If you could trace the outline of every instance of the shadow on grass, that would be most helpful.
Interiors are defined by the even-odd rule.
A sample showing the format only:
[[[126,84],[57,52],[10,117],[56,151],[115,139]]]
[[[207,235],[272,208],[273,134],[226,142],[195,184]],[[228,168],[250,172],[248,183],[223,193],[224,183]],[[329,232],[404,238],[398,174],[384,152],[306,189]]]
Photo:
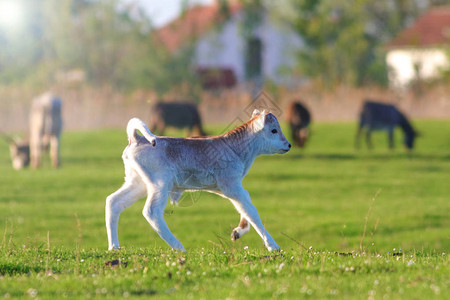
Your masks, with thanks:
[[[363,160],[389,160],[396,159],[400,160],[404,159],[417,160],[435,160],[450,161],[450,154],[444,154],[440,153],[436,154],[428,153],[375,153],[367,152],[365,153],[358,152],[354,153],[293,153],[282,158],[289,160],[313,159],[326,160],[354,160],[358,159]],[[271,156],[267,159],[275,159],[275,157]]]

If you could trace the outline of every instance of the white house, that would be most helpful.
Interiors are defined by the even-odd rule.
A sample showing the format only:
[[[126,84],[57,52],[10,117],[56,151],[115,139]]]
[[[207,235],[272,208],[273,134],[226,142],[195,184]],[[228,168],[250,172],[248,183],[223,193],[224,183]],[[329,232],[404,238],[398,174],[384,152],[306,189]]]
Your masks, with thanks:
[[[391,86],[398,88],[403,88],[408,86],[411,81],[419,79],[424,80],[438,77],[441,71],[450,67],[448,53],[450,49],[450,7],[446,6],[442,6],[433,8],[418,18],[416,22],[397,35],[388,45],[388,50],[386,58],[387,65],[390,69],[389,78]]]
[[[294,33],[287,23],[273,20],[267,11],[262,12],[260,22],[254,24],[253,28],[245,27],[248,31],[243,33],[244,12],[240,3],[236,1],[231,1],[226,14],[218,2],[208,6],[195,6],[186,11],[180,18],[158,30],[158,36],[161,42],[165,44],[168,49],[174,52],[188,42],[194,42],[194,66],[197,72],[201,77],[205,88],[221,86],[229,87],[249,81],[262,82],[269,79],[279,84],[291,84],[299,79],[292,75],[292,69],[295,64],[295,56],[298,50],[302,47],[303,43],[300,37]]]

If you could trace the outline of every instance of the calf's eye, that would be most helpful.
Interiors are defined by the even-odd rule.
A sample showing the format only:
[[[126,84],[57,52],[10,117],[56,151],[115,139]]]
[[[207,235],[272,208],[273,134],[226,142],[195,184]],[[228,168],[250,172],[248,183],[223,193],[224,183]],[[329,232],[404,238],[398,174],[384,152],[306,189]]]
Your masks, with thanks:
[[[277,132],[276,128],[275,130],[274,128],[271,132],[274,134],[278,133]]]

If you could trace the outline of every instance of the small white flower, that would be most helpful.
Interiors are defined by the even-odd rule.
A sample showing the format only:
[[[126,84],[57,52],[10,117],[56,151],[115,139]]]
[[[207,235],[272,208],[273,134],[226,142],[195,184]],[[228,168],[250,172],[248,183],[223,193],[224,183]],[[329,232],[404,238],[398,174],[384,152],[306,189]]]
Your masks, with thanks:
[[[37,289],[29,288],[27,291],[27,293],[31,298],[35,298],[36,297],[38,293]]]
[[[436,295],[440,294],[440,289],[437,285],[431,284],[430,287],[434,292]]]

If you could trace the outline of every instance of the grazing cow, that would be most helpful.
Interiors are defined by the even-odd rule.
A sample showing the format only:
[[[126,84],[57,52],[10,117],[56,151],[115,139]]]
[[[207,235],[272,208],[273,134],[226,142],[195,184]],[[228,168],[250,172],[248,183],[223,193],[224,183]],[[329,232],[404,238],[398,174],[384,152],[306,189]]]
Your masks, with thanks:
[[[388,131],[389,147],[391,150],[394,146],[394,130],[396,126],[400,126],[404,133],[404,144],[410,151],[414,146],[414,141],[417,135],[412,126],[404,114],[399,111],[395,106],[371,101],[366,101],[363,106],[360,116],[360,120],[355,142],[355,147],[359,149],[359,142],[360,136],[364,128],[366,128],[366,142],[369,149],[373,148],[371,140],[371,132],[375,130],[384,130]]]
[[[304,147],[309,134],[309,130],[308,128],[311,121],[311,117],[309,112],[307,108],[299,102],[291,102],[288,108],[287,112],[287,116],[288,120],[291,130],[292,138],[297,146],[302,148]]]
[[[251,201],[249,193],[242,187],[242,181],[257,156],[264,154],[287,153],[291,146],[282,133],[279,123],[274,115],[255,110],[251,119],[246,123],[220,136],[199,138],[175,138],[155,136],[140,119],[134,118],[129,121],[127,128],[129,144],[125,149],[122,156],[125,167],[125,184],[106,199],[105,215],[109,250],[119,248],[118,231],[118,223],[121,212],[142,197],[148,196],[142,213],[151,226],[172,249],[184,251],[184,247],[170,231],[163,217],[166,204],[169,196],[172,203],[177,203],[184,191],[193,191],[204,190],[221,196],[230,200],[241,216],[240,224],[232,231],[231,240],[237,239],[249,231],[251,224],[260,236],[268,250],[276,250],[280,248],[265,229],[257,212]],[[138,129],[144,136],[136,134]]]
[[[171,126],[177,128],[188,128],[189,132],[188,135],[197,135],[204,136],[206,135],[202,127],[201,117],[197,108],[194,104],[178,102],[159,102],[153,106],[150,122],[150,127],[151,131],[156,132],[163,135],[166,127]]]
[[[1,135],[10,143],[10,151],[13,167],[16,169],[22,169],[30,164],[34,168],[38,168],[41,163],[41,156],[42,150],[48,150],[50,147],[50,154],[53,167],[58,167],[60,164],[59,152],[60,144],[60,137],[62,128],[61,109],[61,101],[49,93],[46,93],[34,99],[33,98],[29,121],[30,123],[30,136],[29,141],[25,140],[15,140],[4,134]]]

